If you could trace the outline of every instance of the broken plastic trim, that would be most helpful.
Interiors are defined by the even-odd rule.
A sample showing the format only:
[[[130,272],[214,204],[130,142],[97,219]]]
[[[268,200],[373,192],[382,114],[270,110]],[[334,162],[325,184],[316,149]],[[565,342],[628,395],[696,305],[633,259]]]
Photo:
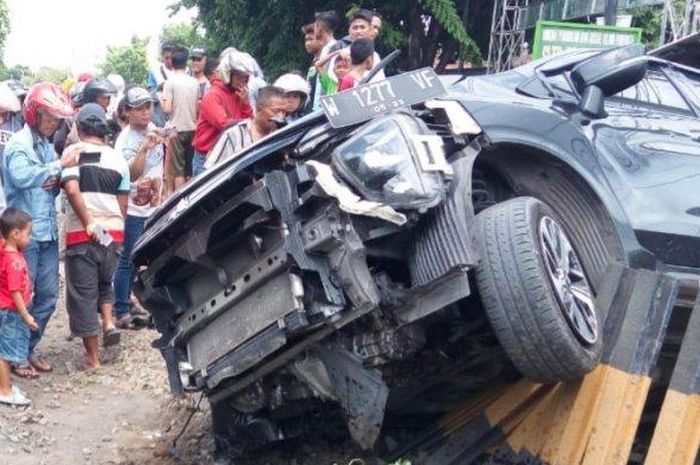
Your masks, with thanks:
[[[482,133],[482,129],[473,117],[469,113],[459,102],[452,100],[436,100],[430,100],[425,102],[425,107],[429,109],[442,109],[445,113],[449,121],[453,133],[457,135],[477,135]]]
[[[316,174],[315,180],[326,194],[338,200],[340,209],[350,214],[366,216],[378,218],[395,224],[401,226],[406,223],[407,217],[390,206],[377,202],[365,200],[360,197],[351,191],[350,188],[339,182],[335,177],[332,168],[328,165],[314,160],[310,160],[304,163],[312,168]]]

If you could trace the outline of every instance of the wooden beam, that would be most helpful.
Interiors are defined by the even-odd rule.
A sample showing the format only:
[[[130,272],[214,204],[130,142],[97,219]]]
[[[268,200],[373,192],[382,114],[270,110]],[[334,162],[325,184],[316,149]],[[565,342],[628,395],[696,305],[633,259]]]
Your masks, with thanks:
[[[697,296],[666,395],[661,410],[646,459],[645,465],[691,465],[695,463],[700,445],[700,296]]]

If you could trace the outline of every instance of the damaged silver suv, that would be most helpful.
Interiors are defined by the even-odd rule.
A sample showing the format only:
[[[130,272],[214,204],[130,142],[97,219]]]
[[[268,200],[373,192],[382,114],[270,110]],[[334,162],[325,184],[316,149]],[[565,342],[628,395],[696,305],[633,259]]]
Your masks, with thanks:
[[[635,46],[555,59],[515,72],[451,83],[425,68],[324,98],[324,110],[305,117],[236,155],[188,184],[153,215],[132,256],[139,269],[135,292],[152,315],[162,337],[153,344],[164,354],[173,391],[204,391],[211,401],[218,446],[240,452],[315,430],[328,433],[334,420],[363,448],[375,447],[389,416],[399,417],[440,382],[485,387],[493,377],[499,354],[521,374],[542,383],[578,378],[596,367],[602,348],[602,314],[595,309],[595,293],[611,260],[630,266],[656,268],[666,264],[640,243],[616,185],[632,190],[643,169],[625,172],[619,155],[600,145],[614,115],[605,111],[606,98],[634,85],[646,76],[647,58]],[[574,89],[566,96],[534,97],[515,87],[557,75]],[[666,191],[651,192],[648,182],[640,195],[657,195],[652,210]],[[444,391],[421,408],[428,410],[447,397]],[[677,165],[697,170],[699,159]],[[691,273],[695,265],[679,264],[678,268]],[[666,208],[649,214],[670,216]],[[539,88],[556,90],[545,80]],[[216,146],[225,151],[229,146],[225,140]]]

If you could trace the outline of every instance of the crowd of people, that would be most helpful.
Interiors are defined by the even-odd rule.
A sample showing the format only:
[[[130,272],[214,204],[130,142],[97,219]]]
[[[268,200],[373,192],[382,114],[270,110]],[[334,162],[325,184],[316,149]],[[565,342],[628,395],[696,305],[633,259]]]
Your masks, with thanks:
[[[160,66],[148,73],[146,87],[128,84],[118,74],[102,78],[83,72],[69,89],[43,81],[28,89],[15,80],[0,84],[0,142],[2,185],[0,192],[0,360],[0,404],[28,405],[31,401],[11,380],[11,375],[31,379],[53,370],[50,361],[39,353],[38,346],[55,309],[59,292],[59,230],[65,239],[65,294],[71,337],[82,338],[85,354],[80,367],[87,370],[100,368],[100,335],[103,347],[119,344],[123,330],[145,327],[148,317],[133,303],[131,291],[134,272],[129,256],[134,245],[143,232],[145,221],[163,200],[186,182],[294,120],[320,107],[321,96],[352,88],[380,61],[373,44],[382,25],[378,13],[358,8],[348,19],[348,35],[336,40],[342,21],[334,11],[319,12],[301,30],[305,47],[313,61],[306,75],[294,70],[268,84],[258,62],[249,54],[230,46],[215,56],[202,47],[187,49],[171,44],[162,44]],[[225,151],[218,144],[231,144]]]

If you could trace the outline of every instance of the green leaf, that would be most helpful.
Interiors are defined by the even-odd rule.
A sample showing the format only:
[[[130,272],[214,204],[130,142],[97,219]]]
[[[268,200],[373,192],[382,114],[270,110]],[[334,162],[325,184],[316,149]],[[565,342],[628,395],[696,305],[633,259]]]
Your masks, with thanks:
[[[478,48],[472,38],[468,35],[461,18],[458,13],[454,0],[419,0],[419,2],[432,17],[455,39],[463,46]]]

